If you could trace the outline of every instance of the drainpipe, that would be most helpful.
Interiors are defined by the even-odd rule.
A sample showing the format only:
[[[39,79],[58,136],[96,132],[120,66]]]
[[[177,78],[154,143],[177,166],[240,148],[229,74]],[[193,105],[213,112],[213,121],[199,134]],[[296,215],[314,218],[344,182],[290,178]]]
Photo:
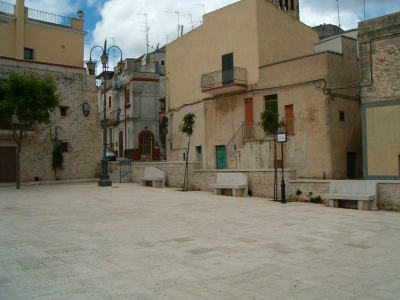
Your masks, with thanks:
[[[14,13],[16,18],[15,42],[15,58],[22,59],[24,59],[24,43],[25,17],[25,13],[24,0],[16,0],[15,11]]]

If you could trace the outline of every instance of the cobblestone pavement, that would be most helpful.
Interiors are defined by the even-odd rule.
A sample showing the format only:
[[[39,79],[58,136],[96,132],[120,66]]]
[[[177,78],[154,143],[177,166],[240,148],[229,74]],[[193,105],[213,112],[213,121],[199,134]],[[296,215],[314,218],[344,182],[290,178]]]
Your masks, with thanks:
[[[289,203],[285,205],[257,197],[237,198],[213,195],[209,192],[182,192],[172,188],[157,189],[130,184],[115,184],[110,188],[101,188],[95,183],[23,186],[21,190],[9,187],[0,188],[0,299],[219,299],[400,299],[400,214],[382,211],[370,212],[327,207],[317,204]]]

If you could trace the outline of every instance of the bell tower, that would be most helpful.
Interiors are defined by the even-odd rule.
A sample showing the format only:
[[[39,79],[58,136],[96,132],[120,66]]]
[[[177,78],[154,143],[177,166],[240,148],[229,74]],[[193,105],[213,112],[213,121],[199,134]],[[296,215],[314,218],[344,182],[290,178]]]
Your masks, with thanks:
[[[267,0],[267,1],[285,11],[290,15],[296,18],[297,19],[299,19],[299,0]]]

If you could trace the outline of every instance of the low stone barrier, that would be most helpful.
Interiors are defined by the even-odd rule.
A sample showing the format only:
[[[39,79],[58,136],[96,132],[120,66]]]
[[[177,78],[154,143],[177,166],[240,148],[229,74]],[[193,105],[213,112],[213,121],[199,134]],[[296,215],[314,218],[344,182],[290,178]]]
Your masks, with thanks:
[[[194,162],[189,162],[189,189],[194,190],[211,191],[209,184],[215,183],[217,179],[217,173],[226,172],[231,172],[235,173],[240,172],[245,174],[249,179],[249,194],[259,197],[273,198],[274,190],[273,191],[274,169],[247,170],[237,170],[233,169],[225,170],[200,170],[200,163]],[[290,200],[303,201],[308,201],[310,191],[313,197],[321,196],[329,192],[329,180],[296,179],[296,170],[284,170],[284,174],[286,186],[286,198]],[[182,188],[185,169],[185,162],[133,162],[132,167],[131,182],[139,182],[138,178],[143,176],[145,167],[155,167],[167,174],[166,185],[169,187]],[[400,181],[377,181],[378,185],[378,207],[383,210],[400,211]],[[281,191],[281,183],[282,175],[281,170],[278,170],[278,196],[280,199]],[[296,196],[297,189],[303,193],[299,196]]]

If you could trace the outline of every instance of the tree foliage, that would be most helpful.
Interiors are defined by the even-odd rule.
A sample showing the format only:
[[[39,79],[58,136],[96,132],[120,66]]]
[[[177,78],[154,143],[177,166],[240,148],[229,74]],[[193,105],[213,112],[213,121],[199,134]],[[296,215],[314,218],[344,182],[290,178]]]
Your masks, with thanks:
[[[0,116],[9,115],[15,115],[21,124],[32,125],[36,122],[41,123],[49,123],[51,115],[57,107],[60,101],[60,96],[57,92],[57,86],[52,77],[48,75],[41,79],[36,73],[29,73],[31,74],[11,72],[7,81],[7,83],[2,86],[2,91],[0,94]]]
[[[286,128],[286,124],[282,121],[279,121],[279,114],[270,110],[266,110],[260,113],[260,117],[261,123],[260,121],[259,125],[267,134],[274,135],[278,132],[278,129],[282,128]]]
[[[49,124],[51,116],[60,102],[60,96],[57,90],[57,85],[51,76],[40,77],[35,73],[21,73],[11,72],[6,82],[0,86],[0,118],[9,122],[13,135],[15,141],[17,145],[17,188],[20,188],[20,155],[22,144],[22,140],[26,137],[27,133],[35,123],[42,124]]]
[[[190,138],[194,131],[196,115],[191,112],[186,114],[183,118],[181,123],[179,126],[179,131],[189,137],[186,156],[185,174],[183,187],[183,191],[184,191],[189,189],[188,176],[188,160],[189,154]]]
[[[179,126],[179,131],[189,137],[193,134],[195,126],[195,122],[196,116],[195,114],[190,112],[191,113],[188,113],[184,116],[180,125]]]

